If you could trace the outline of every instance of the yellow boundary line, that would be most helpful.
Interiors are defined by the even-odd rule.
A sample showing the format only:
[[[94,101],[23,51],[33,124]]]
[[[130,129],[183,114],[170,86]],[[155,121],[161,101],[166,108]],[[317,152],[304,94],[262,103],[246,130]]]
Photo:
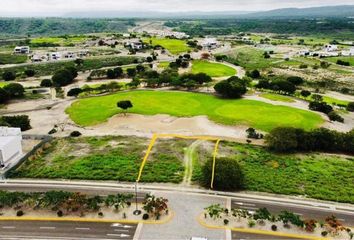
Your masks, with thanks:
[[[116,220],[112,219],[106,219],[84,218],[76,218],[72,217],[64,218],[66,217],[61,218],[57,217],[0,217],[0,221],[46,221],[67,222],[87,222],[108,223],[138,224],[140,223],[149,224],[165,224],[169,222],[173,218],[175,214],[174,211],[170,210],[167,218],[163,220],[128,220],[120,219]]]
[[[283,237],[294,238],[312,240],[328,240],[328,238],[325,238],[313,236],[303,235],[291,233],[277,232],[256,229],[244,228],[236,228],[224,226],[209,225],[202,220],[201,215],[197,218],[197,220],[201,226],[211,229],[219,229],[230,230],[236,232],[248,233],[255,234],[259,234],[273,236]]]
[[[142,173],[149,156],[155,143],[158,138],[175,138],[188,139],[205,140],[212,141],[216,141],[213,154],[213,164],[212,171],[211,188],[213,188],[213,187],[215,168],[216,159],[218,151],[218,147],[221,140],[218,138],[211,137],[205,136],[187,136],[176,134],[153,134],[153,136],[151,140],[145,155],[140,166],[139,173],[136,181],[139,182],[141,179]]]

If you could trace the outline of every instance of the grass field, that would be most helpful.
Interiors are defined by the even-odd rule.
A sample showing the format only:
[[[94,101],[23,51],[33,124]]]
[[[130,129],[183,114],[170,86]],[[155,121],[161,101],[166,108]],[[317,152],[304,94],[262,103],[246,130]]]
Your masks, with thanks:
[[[1,53],[0,56],[0,65],[9,64],[16,64],[25,63],[28,59],[27,55],[19,55],[7,54]]]
[[[277,154],[270,152],[265,148],[251,145],[223,142],[220,145],[220,154],[227,153],[232,157],[239,161],[245,177],[245,189],[247,190],[292,195],[301,195],[319,199],[337,201],[354,203],[354,196],[352,192],[354,188],[354,158],[316,153],[308,154]]]
[[[354,57],[347,57],[344,56],[340,57],[333,57],[325,58],[325,60],[330,62],[335,63],[338,61],[336,60],[342,60],[350,63],[350,66],[354,66]]]
[[[67,38],[61,37],[41,37],[32,39],[30,43],[34,45],[49,44],[62,45],[66,46],[83,42],[88,38],[84,36],[68,36]]]
[[[187,45],[186,41],[177,39],[159,38],[147,38],[149,39],[144,39],[144,42],[149,43],[150,43],[150,40],[153,46],[159,45],[166,49],[167,50],[172,54],[178,54],[190,51],[192,49]]]
[[[290,102],[295,102],[295,100],[290,97],[277,94],[267,93],[263,93],[259,96],[273,101]]]
[[[94,125],[105,121],[112,116],[121,112],[116,106],[117,101],[130,99],[134,106],[129,112],[147,115],[164,114],[181,117],[187,117],[205,115],[210,119],[218,123],[230,125],[241,124],[251,126],[261,130],[268,131],[277,126],[290,126],[311,129],[320,125],[323,121],[320,115],[307,111],[284,106],[276,106],[258,101],[248,100],[230,100],[222,99],[206,94],[182,92],[158,91],[133,91],[129,92],[123,92],[105,96],[83,99],[74,102],[66,111],[77,124],[84,126]]]
[[[197,73],[205,73],[212,77],[222,77],[233,76],[237,73],[235,69],[226,65],[219,63],[214,63],[206,61],[198,60],[194,60],[192,63],[192,73],[196,74]]]
[[[126,181],[133,182],[137,179],[139,169],[148,140],[144,138],[108,136],[106,137],[91,137],[71,139],[67,138],[61,139],[56,139],[52,141],[51,146],[46,149],[38,156],[25,162],[16,170],[10,173],[10,177],[28,178],[69,179],[112,180]],[[146,182],[169,182],[178,183],[182,181],[184,172],[183,160],[183,149],[186,145],[186,141],[179,141],[161,140],[156,143],[153,153],[145,166],[141,181]]]
[[[160,62],[158,65],[159,68],[168,68],[170,63],[171,62]]]

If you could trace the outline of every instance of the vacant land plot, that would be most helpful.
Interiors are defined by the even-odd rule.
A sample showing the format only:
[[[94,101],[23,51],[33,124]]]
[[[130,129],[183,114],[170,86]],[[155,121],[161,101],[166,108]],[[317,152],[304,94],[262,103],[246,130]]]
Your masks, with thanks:
[[[290,126],[311,129],[320,125],[323,121],[320,115],[307,111],[284,106],[276,106],[258,101],[241,99],[239,100],[231,100],[221,99],[211,95],[206,94],[182,92],[162,91],[133,91],[118,93],[106,96],[83,99],[76,101],[66,111],[74,122],[83,126],[94,125],[105,121],[112,116],[121,112],[117,107],[116,103],[121,100],[131,100],[134,106],[130,111],[134,113],[147,115],[164,114],[180,117],[187,117],[204,115],[216,122],[229,125],[241,124],[251,126],[261,130],[268,131],[278,126]]]
[[[233,76],[237,73],[235,69],[226,65],[219,63],[214,63],[206,61],[198,60],[196,60],[192,62],[192,73],[196,74],[197,73],[205,73],[212,77],[222,77]]]
[[[269,151],[263,147],[227,142],[221,142],[219,146],[219,156],[230,157],[238,160],[244,174],[244,189],[254,191],[276,193],[276,194],[299,195],[326,200],[346,202],[354,203],[354,196],[351,191],[354,187],[354,158],[334,155],[327,155],[319,153],[303,154],[276,154]],[[197,182],[202,179],[201,167],[212,151],[212,144],[199,147],[196,158],[199,162],[195,167],[193,173],[193,180]]]
[[[21,55],[5,54],[0,54],[0,65],[9,64],[16,64],[25,63],[28,59],[29,58],[25,55]]]
[[[56,139],[40,154],[32,157],[9,175],[13,177],[28,178],[71,179],[108,180],[130,181],[132,182],[137,179],[139,168],[149,140],[144,138],[124,137],[94,137],[70,139],[71,138]],[[145,182],[169,182],[178,183],[182,181],[184,172],[183,159],[183,148],[187,146],[187,141],[183,141],[159,140],[154,147],[153,151],[145,167],[141,180]]]
[[[259,96],[273,101],[290,102],[295,102],[295,100],[290,97],[277,94],[267,93],[263,93]]]
[[[70,45],[79,43],[83,42],[88,39],[87,38],[86,36],[69,36],[65,37],[44,37],[36,38],[32,39],[30,43],[35,46],[38,45],[48,44],[59,45],[70,46]]]
[[[185,52],[187,52],[192,49],[187,45],[186,41],[177,39],[159,38],[150,38],[143,40],[147,43],[151,43],[154,46],[159,45],[161,46],[173,54],[179,54]]]

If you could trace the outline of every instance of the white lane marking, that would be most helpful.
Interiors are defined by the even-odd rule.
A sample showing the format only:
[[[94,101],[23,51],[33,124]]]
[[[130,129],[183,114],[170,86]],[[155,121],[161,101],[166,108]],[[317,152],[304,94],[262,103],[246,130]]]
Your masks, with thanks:
[[[122,238],[125,237],[130,237],[130,235],[126,234],[107,234],[107,236],[117,236]]]
[[[121,232],[129,232],[129,230],[123,229],[114,229],[114,231]]]
[[[235,202],[233,203],[239,205],[244,206],[242,205],[247,206],[257,206],[254,204],[250,203],[236,202]]]
[[[82,228],[79,227],[74,228],[77,230],[90,230],[90,228],[84,228],[80,227]]]
[[[42,229],[55,229],[57,227],[48,227],[45,226],[41,227],[38,228]]]
[[[111,227],[119,227],[123,225],[119,223],[113,223],[112,225],[111,223]]]
[[[133,228],[133,226],[128,225],[124,225],[123,228]]]
[[[1,228],[6,229],[14,229],[16,227],[12,226],[4,226]]]

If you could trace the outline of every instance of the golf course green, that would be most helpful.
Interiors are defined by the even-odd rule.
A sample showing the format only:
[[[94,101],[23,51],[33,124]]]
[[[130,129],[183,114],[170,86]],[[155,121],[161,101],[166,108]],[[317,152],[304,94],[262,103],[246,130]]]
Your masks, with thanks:
[[[235,69],[224,64],[218,63],[209,62],[204,60],[194,60],[192,63],[192,72],[193,74],[200,73],[204,73],[212,77],[223,77],[234,76],[237,72]]]
[[[250,126],[260,130],[269,131],[278,126],[289,126],[302,128],[308,130],[319,126],[323,121],[320,115],[309,111],[283,106],[278,106],[258,101],[241,99],[235,100],[218,98],[212,95],[205,94],[173,91],[157,91],[137,90],[139,91],[122,92],[110,95],[82,99],[74,102],[66,111],[74,122],[82,126],[89,126],[98,124],[104,122],[109,118],[121,112],[121,110],[117,108],[116,103],[121,100],[130,100],[134,106],[128,112],[146,115],[165,114],[180,117],[190,117],[203,115],[208,116],[209,119],[218,123],[229,125],[241,124]]]

